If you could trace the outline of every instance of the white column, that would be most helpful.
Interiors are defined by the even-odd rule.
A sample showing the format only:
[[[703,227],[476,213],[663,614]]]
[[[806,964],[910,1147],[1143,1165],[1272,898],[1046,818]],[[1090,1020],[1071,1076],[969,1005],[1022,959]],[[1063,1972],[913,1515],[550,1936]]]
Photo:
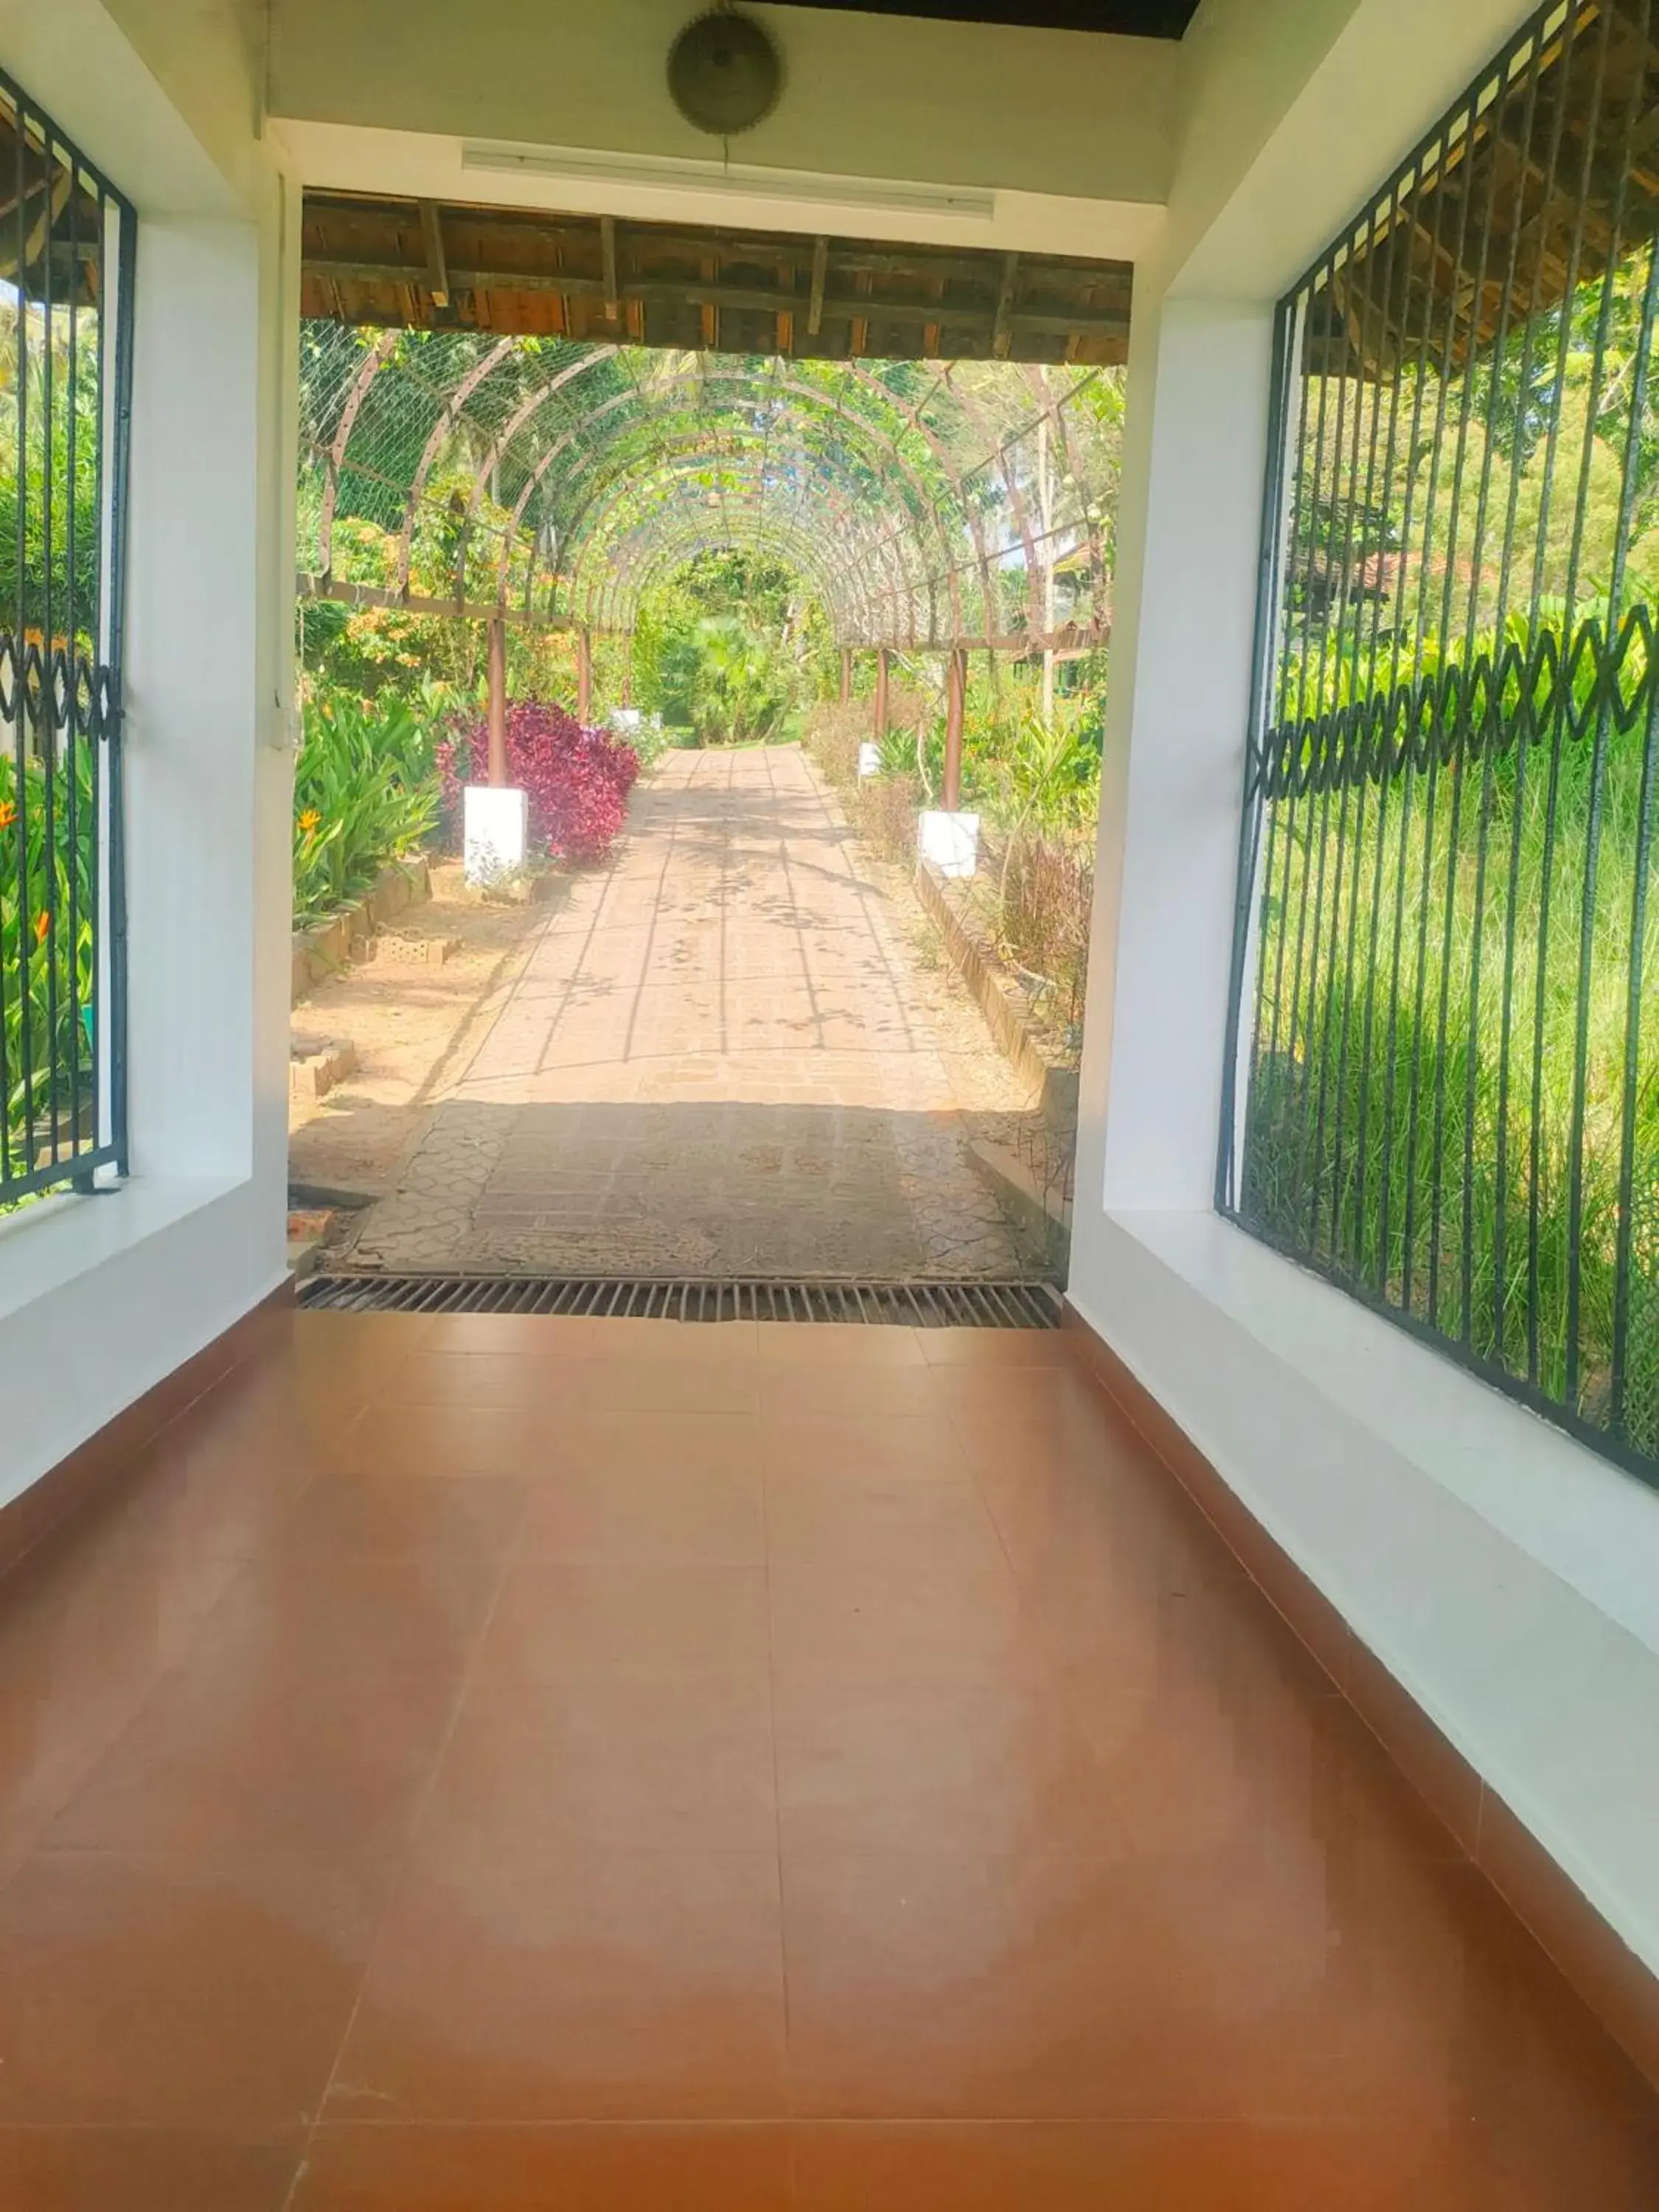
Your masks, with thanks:
[[[1089,1001],[1084,1054],[1073,1284],[1082,1291],[1098,1255],[1102,1211],[1206,1211],[1212,1204],[1267,433],[1272,312],[1267,305],[1167,301],[1138,317],[1132,349]]]
[[[126,745],[130,1022],[129,1097],[134,1174],[193,1176],[246,1174],[251,1167],[256,675],[258,599],[259,256],[257,230],[240,222],[157,217],[139,226],[131,497]]]

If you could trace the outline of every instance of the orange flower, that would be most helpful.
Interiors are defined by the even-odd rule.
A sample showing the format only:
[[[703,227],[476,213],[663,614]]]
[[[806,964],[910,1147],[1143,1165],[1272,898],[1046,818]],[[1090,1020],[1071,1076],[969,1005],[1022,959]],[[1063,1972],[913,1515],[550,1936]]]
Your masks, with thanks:
[[[308,809],[301,813],[298,818],[298,828],[304,835],[310,835],[319,826],[321,817],[318,810]]]
[[[0,801],[0,830],[9,828],[14,824],[17,817],[17,809],[15,802],[9,800]]]
[[[51,929],[51,918],[47,910],[43,910],[35,917],[34,934],[37,945],[43,945]]]

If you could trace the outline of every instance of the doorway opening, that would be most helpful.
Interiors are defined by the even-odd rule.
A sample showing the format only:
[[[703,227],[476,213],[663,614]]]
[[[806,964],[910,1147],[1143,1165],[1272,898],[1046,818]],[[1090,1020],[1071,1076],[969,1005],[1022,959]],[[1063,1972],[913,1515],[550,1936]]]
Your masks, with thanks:
[[[294,1193],[300,1226],[332,1270],[504,1276],[872,1282],[1060,1279],[1065,1267],[1099,772],[1129,276],[1117,265],[987,254],[314,196],[307,205],[299,512],[302,737],[297,781]]]

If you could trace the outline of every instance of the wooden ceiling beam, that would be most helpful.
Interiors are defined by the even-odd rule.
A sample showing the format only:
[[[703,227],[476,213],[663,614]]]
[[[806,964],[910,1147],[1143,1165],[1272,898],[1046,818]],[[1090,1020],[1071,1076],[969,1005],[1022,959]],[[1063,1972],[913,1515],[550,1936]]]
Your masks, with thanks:
[[[609,313],[615,300],[739,308],[769,314],[796,312],[814,306],[810,294],[700,279],[617,279],[614,295],[607,280],[570,272],[453,268],[447,272],[452,292],[549,292],[600,301]],[[915,296],[890,297],[873,292],[825,295],[818,317],[845,317],[955,326],[1006,323],[1009,331],[1122,333],[1128,328],[1127,311],[1040,307],[988,308],[982,301],[960,302]],[[427,270],[406,263],[362,261],[328,255],[307,255],[306,272],[337,282],[426,285]]]

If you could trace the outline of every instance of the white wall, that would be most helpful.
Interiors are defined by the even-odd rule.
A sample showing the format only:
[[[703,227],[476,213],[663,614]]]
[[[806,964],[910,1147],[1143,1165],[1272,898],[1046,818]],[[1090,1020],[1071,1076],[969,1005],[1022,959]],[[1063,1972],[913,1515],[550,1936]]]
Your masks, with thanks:
[[[175,84],[194,84],[214,146],[210,153],[98,0],[55,0],[51,10],[0,0],[0,60],[76,137],[137,206],[139,220],[129,556],[127,780],[131,1182],[118,1193],[29,1208],[0,1224],[0,1499],[2,1503],[223,1329],[281,1280],[284,1266],[289,759],[268,743],[289,678],[292,440],[283,433],[288,343],[281,309],[283,192],[253,134],[255,81],[236,36],[191,54],[215,9],[164,19]]]
[[[1103,768],[1102,829],[1092,940],[1079,1185],[1110,1206],[1206,1208],[1213,1187],[1246,726],[1267,437],[1271,313],[1260,304],[1175,300],[1136,312],[1114,595],[1114,647]]]
[[[733,144],[733,158],[746,163],[1153,203],[1164,200],[1170,173],[1179,48],[1172,43],[759,4],[753,8],[779,40],[788,78],[775,114]],[[696,9],[678,0],[474,0],[465,7],[428,0],[271,0],[269,100],[272,115],[405,131],[671,155],[719,155],[720,147],[681,118],[667,94],[665,64],[672,40]]]
[[[1644,1960],[1659,1971],[1659,1497],[1218,1218],[1212,1209],[1264,474],[1272,307],[1530,11],[1524,0],[1206,0],[1183,53],[1182,134],[1166,228],[1137,278],[1095,934],[1092,943],[1071,1295],[1076,1305],[1195,1440],[1271,1533]]]

